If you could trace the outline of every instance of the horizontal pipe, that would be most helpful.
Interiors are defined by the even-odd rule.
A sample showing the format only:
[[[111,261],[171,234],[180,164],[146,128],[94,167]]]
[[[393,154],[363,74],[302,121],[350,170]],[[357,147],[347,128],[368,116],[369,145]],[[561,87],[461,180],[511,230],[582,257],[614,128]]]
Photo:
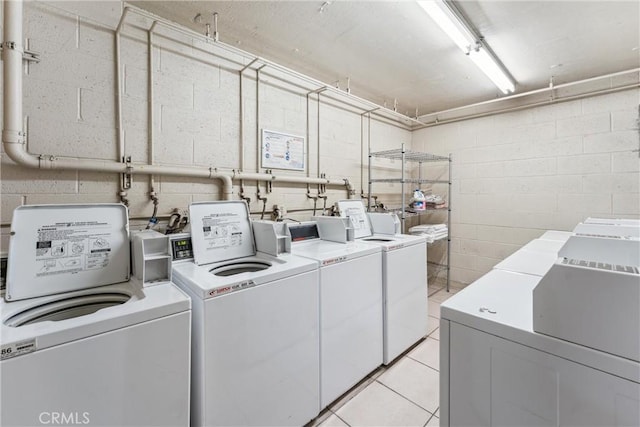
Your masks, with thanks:
[[[242,180],[277,181],[291,183],[314,184],[323,184],[335,186],[346,186],[347,180],[334,180],[323,178],[300,177],[287,175],[278,175],[263,173],[254,173],[238,171],[233,171],[233,180]]]
[[[485,112],[468,115],[442,120],[437,120],[429,123],[425,123],[421,126],[415,128],[415,130],[453,123],[461,121],[485,117],[533,108],[541,106],[550,105],[558,103],[581,99],[588,97],[603,95],[622,91],[636,88],[640,88],[640,83],[636,83],[627,85],[614,88],[604,89],[581,94],[563,97],[520,105],[497,110],[493,110]]]
[[[265,174],[246,174],[238,172],[219,172],[214,168],[125,163],[119,161],[65,157],[43,154],[34,154],[27,151],[22,119],[22,69],[23,47],[21,43],[23,6],[21,1],[7,0],[4,4],[4,47],[2,51],[3,67],[3,126],[2,137],[3,147],[8,157],[16,163],[24,167],[48,170],[69,170],[103,172],[108,173],[174,176],[213,179],[222,181],[224,198],[230,200],[233,193],[233,180],[245,179],[249,175],[254,179],[269,181],[273,180],[292,183],[319,183],[315,178],[308,181],[304,178]],[[347,179],[340,181],[321,180],[323,184],[345,186],[349,191],[350,185]],[[118,25],[118,31],[122,28],[123,19]],[[128,13],[130,7],[126,7],[124,13]]]
[[[463,106],[440,111],[431,113],[424,114],[418,117],[422,124],[427,124],[422,121],[423,118],[447,114],[449,113],[502,102],[543,93],[575,86],[614,77],[640,72],[640,68],[637,68],[605,75],[557,85],[551,85],[546,87],[512,95],[493,99]],[[584,95],[589,97],[589,92]],[[607,88],[610,89],[617,89],[615,88]]]

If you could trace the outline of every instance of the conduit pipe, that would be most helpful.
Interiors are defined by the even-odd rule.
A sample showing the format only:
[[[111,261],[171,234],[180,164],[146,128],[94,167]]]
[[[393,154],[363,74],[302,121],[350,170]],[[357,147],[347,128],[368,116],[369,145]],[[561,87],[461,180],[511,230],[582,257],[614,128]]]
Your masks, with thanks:
[[[117,98],[116,107],[117,135],[118,151],[118,160],[124,164],[126,151],[125,146],[123,126],[122,91],[122,84],[121,55],[121,31],[125,20],[129,10],[125,9],[122,14],[115,32],[115,40],[116,76],[115,74],[116,82]],[[122,203],[128,206],[127,193],[127,186],[125,185],[124,178],[121,176],[120,183],[120,190],[119,195]],[[19,35],[22,36],[22,31]]]
[[[635,68],[627,70],[608,74],[596,77],[555,85],[552,80],[549,86],[542,88],[476,103],[431,113],[423,114],[416,119],[422,124],[414,129],[420,129],[458,121],[515,111],[545,105],[549,105],[557,103],[616,92],[640,87],[638,82],[621,86],[589,91],[584,93],[560,97],[552,96],[559,90],[616,77],[639,73],[640,68]],[[438,120],[438,116],[479,107],[496,104],[520,98],[546,93],[549,91],[551,96],[549,100],[541,101],[495,110],[484,112],[442,120]],[[435,120],[428,122],[423,121],[428,117],[435,117]]]
[[[153,34],[158,21],[154,21],[147,34],[148,42],[148,134],[149,164],[154,166],[154,145],[154,119],[155,115],[154,104],[155,100],[154,93],[154,73],[153,66],[154,62],[153,51]],[[155,191],[155,180],[153,175],[149,175],[149,180],[150,190],[149,195],[156,208],[159,202],[159,201]],[[122,98],[122,93],[119,92],[118,97]],[[118,59],[120,57],[118,51]],[[119,116],[122,114],[119,111]]]
[[[424,124],[423,122],[385,107],[376,104],[370,101],[337,88],[329,86],[322,82],[259,56],[252,55],[246,52],[227,44],[216,41],[216,44],[220,49],[232,54],[259,62],[283,73],[317,87],[326,87],[327,92],[343,97],[354,102],[354,104],[348,104],[358,108],[355,104],[356,103],[370,109],[372,108],[380,113],[380,117],[384,117],[384,113],[399,121],[420,125]],[[166,27],[190,37],[205,41],[210,41],[210,38],[174,23],[159,16],[133,6],[126,6],[125,10],[129,9],[140,16],[157,21]]]
[[[278,181],[292,183],[318,183],[335,186],[345,186],[350,196],[353,188],[347,179],[337,180],[315,179],[291,176],[277,176],[259,173],[249,174],[238,172],[219,172],[216,168],[175,166],[169,165],[157,165],[126,163],[102,159],[93,159],[62,157],[46,154],[34,154],[26,151],[26,136],[23,129],[22,78],[22,65],[24,48],[22,41],[23,4],[18,0],[5,0],[4,5],[4,44],[2,52],[4,78],[3,83],[3,126],[2,137],[3,147],[8,157],[19,165],[30,168],[50,170],[70,170],[128,174],[175,176],[221,180],[223,187],[223,198],[229,200],[233,196],[233,179],[252,179],[268,181]]]

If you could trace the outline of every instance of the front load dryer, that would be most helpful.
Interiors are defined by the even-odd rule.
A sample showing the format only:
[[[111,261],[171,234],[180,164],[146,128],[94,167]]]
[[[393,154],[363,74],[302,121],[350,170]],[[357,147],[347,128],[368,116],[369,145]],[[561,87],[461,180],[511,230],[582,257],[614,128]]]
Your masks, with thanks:
[[[364,204],[359,200],[344,200],[336,203],[342,217],[349,217],[353,223],[355,239],[364,242],[378,245],[382,248],[383,324],[384,349],[383,363],[388,364],[414,344],[426,336],[428,327],[427,249],[425,236],[399,234],[399,230],[394,225],[399,223],[395,214],[387,213],[374,213],[372,218],[365,211]],[[378,230],[372,226],[372,219],[380,226]]]
[[[316,222],[308,222],[300,224],[287,224],[291,238],[292,253],[318,261],[320,266],[320,408],[324,408],[356,384],[382,363],[382,305],[381,254],[379,246],[357,242],[341,243],[323,240]],[[321,217],[328,220],[335,219],[343,223],[341,218]]]
[[[191,234],[172,237],[170,241],[173,257],[173,280],[192,297],[193,311],[192,394],[192,426],[301,426],[319,414],[319,327],[318,262],[284,253],[277,256],[257,252],[247,205],[244,201],[220,202],[195,203],[190,206]]]
[[[4,426],[30,426],[48,424],[83,424],[95,426],[173,426],[189,424],[190,325],[191,321],[190,299],[169,281],[147,286],[129,275],[130,253],[127,209],[121,204],[97,204],[93,205],[72,205],[22,206],[15,210],[11,227],[6,292],[0,304],[1,330],[0,339],[1,347],[0,376],[2,397],[0,423]]]

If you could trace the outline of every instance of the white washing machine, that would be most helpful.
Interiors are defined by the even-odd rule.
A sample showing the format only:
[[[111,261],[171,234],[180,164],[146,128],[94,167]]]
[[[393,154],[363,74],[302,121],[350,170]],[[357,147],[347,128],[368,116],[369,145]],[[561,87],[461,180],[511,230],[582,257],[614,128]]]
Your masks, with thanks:
[[[556,255],[556,260],[543,276],[494,269],[441,305],[441,407],[441,425],[513,425],[640,426],[640,276],[640,245],[637,239],[571,235]],[[529,251],[547,247],[536,239],[529,244]]]
[[[427,334],[428,325],[427,248],[425,236],[399,234],[399,219],[393,213],[379,213],[367,214],[363,203],[359,200],[344,200],[336,203],[342,217],[349,217],[354,225],[354,236],[356,240],[377,245],[382,248],[383,324],[383,363],[388,364]]]
[[[561,236],[557,239],[538,238],[531,241],[515,252],[494,266],[495,269],[519,273],[529,274],[540,277],[547,273],[558,257],[558,252],[565,245],[564,236]]]
[[[382,330],[382,281],[381,254],[379,246],[357,242],[342,243],[320,239],[333,235],[340,241],[347,242],[345,222],[339,217],[322,217],[321,224],[310,222],[299,224],[287,224],[292,243],[292,253],[318,261],[320,266],[320,409],[324,408],[382,364],[383,337]]]
[[[129,276],[130,254],[127,209],[119,204],[23,206],[15,210],[11,227],[6,292],[0,304],[1,330],[1,357],[0,366],[2,398],[0,424],[4,426],[30,426],[48,424],[83,424],[99,426],[173,426],[189,424],[190,329],[191,315],[189,297],[169,281],[147,286]]]
[[[173,280],[192,297],[193,310],[192,395],[192,426],[301,426],[319,414],[319,321],[318,262],[284,253],[277,256],[257,252],[246,202],[220,202],[195,203],[190,206],[191,237],[181,235],[170,238],[174,257]]]
[[[640,363],[631,359],[536,332],[534,328],[534,292],[541,278],[537,276],[498,270],[492,270],[441,305],[440,359],[440,426],[636,426],[640,425]],[[615,337],[620,330],[608,326],[608,314],[612,306],[597,297],[595,303],[585,305],[589,310],[595,305],[601,305],[600,313],[593,313],[593,322],[603,323],[592,336]],[[564,308],[579,307],[593,297],[584,293],[575,295]],[[617,342],[624,342],[625,338],[640,333],[630,318],[623,335],[617,337]],[[603,282],[603,295],[615,293],[607,290],[609,283]],[[565,320],[571,320],[572,312],[565,311]],[[581,330],[592,330],[590,324]]]

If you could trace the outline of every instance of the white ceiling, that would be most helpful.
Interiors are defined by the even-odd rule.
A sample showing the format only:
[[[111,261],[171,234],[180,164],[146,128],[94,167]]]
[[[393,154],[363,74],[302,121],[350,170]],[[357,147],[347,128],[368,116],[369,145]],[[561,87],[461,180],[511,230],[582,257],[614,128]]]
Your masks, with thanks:
[[[346,88],[348,76],[352,94],[392,108],[396,99],[399,112],[412,116],[423,114],[496,98],[503,95],[448,38],[414,1],[131,1],[130,3],[203,33],[207,22],[213,23],[213,12],[218,12],[218,33],[221,41],[305,74],[330,85]],[[475,0],[454,2],[504,64],[516,81],[516,93],[547,87],[552,77],[556,85],[640,67],[640,1],[497,1]],[[193,19],[199,12],[203,17],[200,23],[194,23]]]

